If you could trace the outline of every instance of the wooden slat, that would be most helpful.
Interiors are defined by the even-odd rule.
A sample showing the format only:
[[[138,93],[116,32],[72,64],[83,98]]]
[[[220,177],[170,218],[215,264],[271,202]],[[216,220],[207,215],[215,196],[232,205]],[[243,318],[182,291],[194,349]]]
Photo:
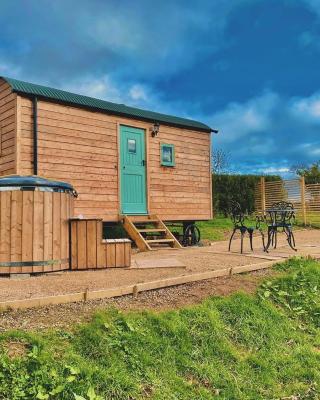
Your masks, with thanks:
[[[138,228],[138,231],[142,233],[146,233],[159,232],[166,232],[166,229],[160,228],[154,228],[142,229]]]
[[[12,191],[11,202],[11,233],[10,231],[11,237],[11,262],[21,262],[22,258],[22,195],[23,195],[22,191]],[[10,272],[13,273],[17,273],[22,272],[22,267],[11,267]]]
[[[109,267],[116,267],[116,245],[114,240],[109,240],[106,244],[106,266]]]
[[[1,206],[0,229],[0,258],[1,262],[4,262],[10,260],[10,252],[11,254],[10,245],[10,222],[11,218],[10,211],[11,196],[11,192],[1,192]],[[10,268],[4,267],[0,267],[1,273],[8,273]]]
[[[78,245],[77,240],[78,242],[77,227],[77,223],[76,221],[72,221],[71,224],[71,269],[74,270],[78,269]]]
[[[116,254],[115,259],[115,267],[124,267],[125,265],[125,248],[124,243],[117,243],[116,241],[115,246],[115,250]]]
[[[77,223],[77,251],[78,269],[86,269],[87,267],[87,236],[86,221],[82,221]]]
[[[61,248],[60,244],[61,238],[61,228],[60,224],[61,218],[61,193],[56,193],[56,192],[52,194],[53,202],[52,210],[53,212],[53,224],[52,228],[53,240],[53,259],[56,260],[60,260],[61,258]],[[61,264],[56,264],[52,266],[52,270],[57,270],[61,268]]]
[[[30,191],[23,191],[22,210],[22,261],[33,261],[33,209],[34,211],[33,202],[33,198],[34,192]],[[29,273],[33,271],[32,267],[22,267],[23,271],[21,272]]]
[[[97,248],[97,268],[105,268],[106,266],[106,247],[102,242],[102,221],[98,221],[97,226],[97,244],[96,242]]]
[[[69,199],[70,195],[67,193],[61,193],[61,215],[60,213],[61,219],[61,259],[67,259],[69,256],[69,225],[68,220],[69,216],[68,215]],[[63,268],[67,267],[63,264]]]
[[[93,220],[94,221],[87,221],[87,233],[86,231],[87,239],[87,245],[86,243],[87,251],[87,268],[97,268],[97,221]]]
[[[146,240],[147,243],[173,243],[174,241],[174,239],[173,239],[167,238],[169,239],[156,239]]]
[[[126,268],[131,266],[131,244],[130,242],[126,242],[124,245],[124,260]]]
[[[45,261],[53,259],[53,200],[51,192],[44,192],[44,228],[43,226],[44,234],[44,241],[43,245],[44,247],[43,254],[43,258]],[[45,266],[43,270],[47,272],[52,270],[52,266]]]
[[[33,223],[33,238],[32,242],[33,246],[33,261],[44,261],[44,193],[40,191],[34,191],[34,200]],[[43,266],[34,266],[32,272],[43,272],[44,269]]]

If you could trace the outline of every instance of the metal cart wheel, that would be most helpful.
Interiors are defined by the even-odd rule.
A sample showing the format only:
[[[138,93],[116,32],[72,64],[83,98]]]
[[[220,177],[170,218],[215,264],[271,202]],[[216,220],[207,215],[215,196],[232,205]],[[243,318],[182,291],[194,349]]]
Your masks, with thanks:
[[[191,225],[186,226],[183,233],[183,240],[182,242],[183,246],[190,246],[197,245],[200,241],[200,239],[201,237],[199,228],[194,224],[189,224]]]

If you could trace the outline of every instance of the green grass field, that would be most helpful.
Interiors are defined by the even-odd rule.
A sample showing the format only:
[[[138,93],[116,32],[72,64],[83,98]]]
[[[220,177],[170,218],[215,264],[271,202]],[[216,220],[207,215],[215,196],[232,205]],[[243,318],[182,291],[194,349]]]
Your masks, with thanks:
[[[69,331],[55,330],[38,333],[15,331],[0,334],[0,398],[9,400],[26,399],[72,399],[76,400],[121,399],[187,400],[224,399],[233,400],[254,399],[320,399],[320,264],[311,260],[294,259],[275,268],[279,271],[274,278],[264,281],[255,295],[239,293],[223,298],[213,297],[196,306],[165,312],[121,312],[114,309],[97,313],[89,323],[74,327]],[[18,343],[23,349],[13,355],[11,351],[12,344],[16,348]]]
[[[221,215],[217,215],[214,219],[208,221],[198,222],[197,221],[197,225],[201,232],[201,238],[212,241],[224,240],[228,235],[229,237],[233,227],[232,220]]]
[[[201,239],[213,241],[224,240],[229,235],[233,228],[233,225],[230,219],[225,217],[221,215],[217,215],[214,219],[208,221],[204,221],[198,222],[196,224],[200,230],[201,234]],[[178,232],[182,235],[182,226],[178,228],[177,226],[172,226],[168,225],[172,232]]]

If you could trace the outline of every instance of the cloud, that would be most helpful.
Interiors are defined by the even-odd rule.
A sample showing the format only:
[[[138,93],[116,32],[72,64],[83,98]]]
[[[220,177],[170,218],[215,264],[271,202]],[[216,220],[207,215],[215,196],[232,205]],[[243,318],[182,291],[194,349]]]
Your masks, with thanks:
[[[146,101],[148,97],[145,87],[139,84],[134,84],[130,89],[129,93],[130,97],[134,100],[141,100]]]
[[[90,40],[98,48],[110,50],[114,53],[123,55],[132,62],[137,61],[134,70],[135,74],[142,72],[151,76],[174,73],[183,67],[188,68],[196,62],[198,57],[204,54],[212,53],[224,46],[223,33],[230,13],[249,0],[209,1],[200,1],[195,12],[194,3],[179,1],[163,1],[157,4],[156,13],[153,4],[147,1],[140,1],[138,7],[131,4],[127,7],[120,7],[114,1],[108,2],[108,7],[92,7],[89,12],[84,8],[80,16],[81,25],[80,29]],[[90,20],[95,23],[87,24]]]
[[[311,122],[316,123],[320,125],[320,92],[314,94],[307,98],[298,98],[293,100],[290,108],[293,114],[298,118]]]
[[[113,102],[122,103],[125,97],[121,90],[121,88],[116,85],[109,76],[106,75],[100,78],[88,77],[80,79],[73,80],[67,85],[62,85],[61,88],[62,89],[81,94],[88,96],[107,100]]]
[[[196,8],[194,3],[180,0],[158,2],[156,10],[152,2],[145,0],[136,2],[111,0],[107,2],[96,0],[67,0],[60,2],[30,0],[27,5],[19,7],[9,0],[2,0],[0,18],[1,33],[0,56],[5,55],[7,60],[16,65],[24,64],[23,70],[28,79],[35,77],[50,83],[85,75],[88,71],[102,77],[106,73],[126,79],[137,79],[167,76],[192,67],[201,58],[213,54],[225,46],[224,33],[230,15],[239,7],[255,0],[218,0],[214,1],[200,0]],[[8,21],[14,21],[15,30]]]
[[[176,115],[188,117],[186,103],[182,101],[172,102],[165,101],[161,98],[161,94],[157,93],[153,87],[141,83],[121,82],[118,81],[110,75],[105,75],[100,78],[95,78],[92,76],[87,76],[84,78],[71,80],[68,84],[63,84],[59,85],[59,88],[75,93],[81,94],[117,103],[125,104],[131,106],[151,110],[168,114],[176,114]]]
[[[229,153],[233,171],[240,171],[250,173],[277,173],[285,176],[289,174],[290,166],[300,162],[309,163],[316,161],[320,156],[320,92],[315,93],[308,97],[288,98],[274,92],[268,91],[243,103],[230,103],[223,109],[213,114],[209,119],[210,123],[219,129],[219,134],[213,139],[213,147],[221,147]]]
[[[19,74],[21,72],[21,68],[18,67],[11,64],[6,61],[2,61],[0,57],[0,75],[7,76],[12,74],[15,75]]]
[[[217,112],[209,119],[212,126],[217,126],[222,133],[223,134],[225,143],[230,143],[250,135],[253,133],[264,133],[270,126],[272,122],[272,113],[279,102],[279,96],[271,91],[267,91],[261,95],[242,103],[237,103],[233,102],[228,104],[225,109]]]
[[[249,172],[276,171],[285,174],[289,165],[301,161],[310,162],[319,156],[320,79],[318,72],[320,63],[317,51],[313,51],[319,36],[320,0],[298,0],[294,2],[286,0],[199,0],[197,4],[180,0],[165,0],[157,3],[156,10],[153,2],[146,0],[131,1],[99,0],[29,1],[19,7],[11,0],[2,0],[0,18],[1,33],[0,46],[0,73],[6,75],[107,100],[170,114],[201,120],[221,131],[214,139],[214,145],[225,148],[230,154],[235,171]],[[283,24],[283,14],[287,20]]]
[[[320,4],[319,0],[300,0],[304,3],[310,8],[310,10],[314,12],[320,16]]]

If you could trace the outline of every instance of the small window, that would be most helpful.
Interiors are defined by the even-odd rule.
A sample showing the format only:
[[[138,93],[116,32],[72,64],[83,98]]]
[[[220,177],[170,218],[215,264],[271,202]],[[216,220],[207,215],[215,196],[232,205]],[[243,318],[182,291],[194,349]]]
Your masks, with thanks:
[[[134,139],[128,139],[127,144],[128,148],[128,152],[131,154],[136,154],[136,140]]]
[[[161,165],[166,166],[175,166],[175,158],[174,145],[170,144],[161,144]]]

